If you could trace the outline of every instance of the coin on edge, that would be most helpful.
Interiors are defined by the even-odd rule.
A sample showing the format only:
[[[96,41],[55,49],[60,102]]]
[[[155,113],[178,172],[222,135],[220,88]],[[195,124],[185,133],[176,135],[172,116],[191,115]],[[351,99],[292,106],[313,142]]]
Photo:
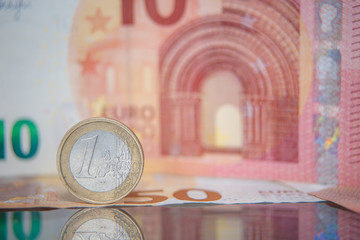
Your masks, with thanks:
[[[141,240],[144,238],[140,228],[134,219],[128,214],[125,211],[121,210],[105,208],[95,208],[93,209],[83,209],[77,212],[72,216],[69,219],[65,224],[60,235],[59,239],[67,240],[76,239],[132,239]]]
[[[111,119],[103,118],[91,118],[80,122],[74,126],[66,133],[59,146],[57,154],[57,165],[59,177],[72,194],[85,201],[92,203],[102,204],[111,203],[121,199],[131,192],[140,180],[143,170],[144,162],[143,151],[140,143],[137,137],[130,129],[120,122]]]

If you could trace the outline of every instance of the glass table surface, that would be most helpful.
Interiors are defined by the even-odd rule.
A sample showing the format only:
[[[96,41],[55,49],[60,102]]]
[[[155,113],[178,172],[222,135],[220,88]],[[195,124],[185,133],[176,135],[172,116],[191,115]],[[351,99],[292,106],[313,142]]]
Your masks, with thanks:
[[[292,203],[290,204],[257,204],[235,205],[216,205],[212,206],[196,205],[187,205],[167,207],[128,207],[119,209],[109,208],[75,209],[42,210],[32,211],[0,211],[0,239],[76,239],[80,240],[109,239],[185,239],[189,240],[196,239],[208,239],[212,240],[223,239],[294,239],[360,239],[360,215],[330,203]]]

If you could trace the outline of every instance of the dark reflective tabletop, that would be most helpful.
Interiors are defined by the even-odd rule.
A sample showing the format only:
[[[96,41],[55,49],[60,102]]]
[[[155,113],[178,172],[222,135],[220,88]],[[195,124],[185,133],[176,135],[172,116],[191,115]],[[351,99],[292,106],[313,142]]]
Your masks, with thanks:
[[[240,205],[196,206],[152,207],[130,207],[119,209],[108,208],[88,209],[73,209],[30,211],[0,211],[0,239],[75,239],[79,240],[110,239],[185,239],[189,240],[196,239],[275,239],[360,239],[360,215],[334,205],[326,203],[297,203],[295,204],[262,204]]]

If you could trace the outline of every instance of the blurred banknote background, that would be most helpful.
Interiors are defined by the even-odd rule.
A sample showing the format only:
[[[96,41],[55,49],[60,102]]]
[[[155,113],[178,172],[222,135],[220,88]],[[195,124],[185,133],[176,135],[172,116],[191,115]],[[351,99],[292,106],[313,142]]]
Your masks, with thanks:
[[[175,0],[171,1],[149,0],[67,0],[59,1],[37,0],[1,0],[0,5],[0,177],[56,174],[56,151],[62,137],[73,124],[88,117],[101,116],[116,119],[133,129],[144,147],[146,174],[162,173],[203,177],[223,177],[306,182],[348,187],[355,193],[360,184],[360,2],[348,0]]]
[[[0,174],[4,176],[26,174],[39,174],[56,173],[54,156],[61,138],[69,127],[81,119],[93,116],[106,116],[123,122],[135,131],[143,145],[146,158],[145,171],[197,175],[293,180],[346,185],[359,185],[360,145],[360,27],[358,2],[329,0],[320,1],[220,0],[129,1],[113,0],[99,1],[83,0],[79,1],[7,0],[0,3],[1,34],[0,39],[1,114],[0,129]]]

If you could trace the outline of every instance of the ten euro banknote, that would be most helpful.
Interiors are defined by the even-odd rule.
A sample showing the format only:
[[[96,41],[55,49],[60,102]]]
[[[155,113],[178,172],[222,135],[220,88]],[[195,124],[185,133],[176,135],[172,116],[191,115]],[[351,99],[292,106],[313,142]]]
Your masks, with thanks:
[[[101,1],[93,0],[65,1],[31,0],[18,1],[12,0],[0,5],[0,110],[0,176],[56,173],[55,158],[56,150],[63,135],[77,121],[95,116],[112,118],[124,123],[134,131],[143,145],[145,157],[145,172],[260,179],[278,179],[358,186],[360,182],[360,7],[359,1],[321,0],[253,0],[249,1],[233,0],[113,0]],[[110,158],[116,158],[117,151],[112,151]]]

